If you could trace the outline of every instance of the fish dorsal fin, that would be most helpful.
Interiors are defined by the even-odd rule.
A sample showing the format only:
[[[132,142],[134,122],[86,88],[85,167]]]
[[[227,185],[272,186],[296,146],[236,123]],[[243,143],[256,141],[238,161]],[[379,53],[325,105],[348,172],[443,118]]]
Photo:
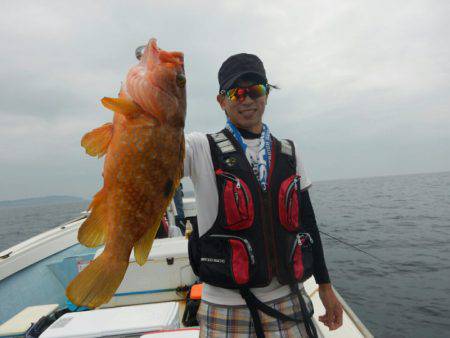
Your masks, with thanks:
[[[85,134],[81,140],[81,144],[85,149],[87,154],[94,156],[98,156],[98,159],[105,154],[107,150],[112,137],[113,127],[112,123],[107,123],[102,126],[91,131]]]
[[[149,228],[143,236],[135,243],[134,248],[134,255],[137,263],[142,267],[146,262],[153,243],[155,237],[159,227],[162,215],[161,213],[161,217],[157,217],[157,222],[151,226]]]
[[[115,112],[123,115],[127,118],[131,119],[136,117],[139,115],[144,113],[141,107],[133,101],[129,99],[123,98],[112,98],[104,97],[101,101],[104,107]]]
[[[96,247],[100,245],[104,244],[106,237],[108,220],[107,216],[107,212],[106,195],[105,188],[102,188],[94,197],[88,209],[92,211],[86,220],[85,220],[79,229],[78,234],[78,239],[80,243],[88,247]]]

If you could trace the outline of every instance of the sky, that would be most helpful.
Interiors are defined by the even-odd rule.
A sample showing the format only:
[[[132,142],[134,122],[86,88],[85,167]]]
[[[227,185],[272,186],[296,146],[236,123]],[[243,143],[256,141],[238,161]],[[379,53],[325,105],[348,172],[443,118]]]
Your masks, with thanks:
[[[215,99],[218,90],[217,73],[222,62],[230,55],[243,52],[256,54],[263,60],[270,83],[278,85],[280,89],[271,92],[263,119],[276,137],[293,139],[299,148],[305,168],[312,181],[335,179],[446,171],[450,170],[450,28],[450,2],[444,0],[402,1],[393,0],[287,1],[40,1],[3,0],[0,15],[0,200],[64,194],[90,198],[102,185],[101,172],[103,161],[86,155],[79,141],[86,132],[112,120],[112,113],[101,106],[100,99],[105,96],[115,97],[129,68],[137,62],[134,55],[135,48],[155,36],[161,49],[184,51],[187,82],[187,110],[186,131],[215,132],[224,126],[225,118]]]

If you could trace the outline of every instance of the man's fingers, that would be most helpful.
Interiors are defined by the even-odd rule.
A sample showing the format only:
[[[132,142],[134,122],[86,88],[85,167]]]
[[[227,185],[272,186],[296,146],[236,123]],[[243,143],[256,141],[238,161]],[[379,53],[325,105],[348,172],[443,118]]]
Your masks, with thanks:
[[[326,325],[329,329],[331,332],[331,330],[335,330],[337,327],[336,321],[335,323],[333,320],[334,319],[330,319],[327,323]]]
[[[329,327],[330,330],[336,330],[339,326],[335,323],[331,323]]]
[[[319,316],[319,321],[321,321],[325,326],[330,327],[331,321],[331,316],[327,313],[323,314],[325,315]]]
[[[338,327],[342,326],[343,322],[343,313],[341,309],[338,314],[336,316],[336,322],[338,325]]]
[[[331,330],[335,330],[342,326],[342,310],[338,309],[333,312],[328,312],[321,316],[319,316],[319,321],[320,321]]]
[[[334,312],[335,312],[334,315],[335,322],[338,326],[336,327],[340,327],[342,325],[343,321],[343,310],[341,306],[340,306],[336,308]]]
[[[335,330],[342,326],[342,320],[343,316],[342,315],[342,311],[339,310],[341,309],[337,309],[332,317],[332,318],[329,323],[330,324],[329,327],[330,330]]]
[[[322,322],[328,322],[330,318],[329,318],[330,316],[326,313],[323,315],[319,316],[319,320]]]

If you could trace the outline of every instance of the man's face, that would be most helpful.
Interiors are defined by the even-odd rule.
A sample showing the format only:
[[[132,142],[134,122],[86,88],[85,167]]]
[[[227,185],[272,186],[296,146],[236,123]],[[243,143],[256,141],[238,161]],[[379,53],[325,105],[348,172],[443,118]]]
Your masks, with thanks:
[[[262,118],[267,102],[267,95],[254,99],[251,98],[247,95],[243,101],[238,100],[234,103],[225,95],[218,94],[217,100],[222,108],[233,124],[237,127],[256,133],[260,133],[262,129]],[[236,87],[246,88],[258,83],[253,81],[245,80],[238,80],[236,83]]]

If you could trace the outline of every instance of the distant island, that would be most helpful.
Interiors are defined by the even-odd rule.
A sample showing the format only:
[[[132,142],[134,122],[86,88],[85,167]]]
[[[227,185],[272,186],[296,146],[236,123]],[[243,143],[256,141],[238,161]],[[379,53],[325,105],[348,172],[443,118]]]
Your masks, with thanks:
[[[64,196],[48,196],[31,198],[12,200],[8,200],[0,201],[0,207],[9,207],[30,206],[50,205],[57,204],[73,203],[87,201],[86,199],[79,197],[72,196],[68,196],[62,195]]]

